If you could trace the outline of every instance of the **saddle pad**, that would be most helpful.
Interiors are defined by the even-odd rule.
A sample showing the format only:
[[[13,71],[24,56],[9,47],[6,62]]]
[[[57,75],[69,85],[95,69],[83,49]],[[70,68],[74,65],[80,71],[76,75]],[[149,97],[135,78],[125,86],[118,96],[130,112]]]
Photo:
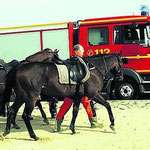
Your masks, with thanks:
[[[55,64],[57,68],[58,72],[59,82],[61,84],[69,84],[69,73],[68,69],[65,65],[61,65]],[[77,84],[77,82],[75,82],[70,79],[71,84]]]

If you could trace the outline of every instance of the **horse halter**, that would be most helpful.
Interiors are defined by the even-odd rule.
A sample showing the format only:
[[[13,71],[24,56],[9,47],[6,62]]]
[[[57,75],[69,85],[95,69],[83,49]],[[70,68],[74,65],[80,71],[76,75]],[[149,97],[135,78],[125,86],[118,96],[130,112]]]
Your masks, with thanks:
[[[115,70],[111,71],[114,73],[116,80],[121,80],[119,78],[123,75],[122,68],[122,62],[118,56],[118,55],[115,54],[115,55],[117,58],[119,66],[119,70],[117,70],[113,71]],[[105,67],[105,76],[108,72],[108,67],[105,59],[103,55],[103,59]]]
[[[105,68],[105,72],[103,76],[105,76],[107,73],[108,68],[107,65],[106,61],[103,55],[102,56]],[[89,63],[92,67],[93,68],[89,70],[95,69],[98,70],[98,71],[101,75],[102,73],[98,68],[96,65],[91,62]],[[96,59],[96,58],[95,57],[95,59]]]
[[[115,80],[120,81],[124,80],[123,79],[123,73],[122,66],[123,64],[120,57],[117,57],[119,56],[115,54],[115,55],[117,58],[119,67],[118,68],[120,69],[116,70],[114,71],[116,72],[113,71],[115,75]]]

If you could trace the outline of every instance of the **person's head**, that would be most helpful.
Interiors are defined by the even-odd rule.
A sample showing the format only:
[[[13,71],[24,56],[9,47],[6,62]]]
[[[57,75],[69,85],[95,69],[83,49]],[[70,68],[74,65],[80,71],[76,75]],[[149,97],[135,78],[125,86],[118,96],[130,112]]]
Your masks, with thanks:
[[[74,51],[77,51],[81,53],[82,56],[84,52],[84,51],[83,47],[79,44],[76,44],[73,48]]]

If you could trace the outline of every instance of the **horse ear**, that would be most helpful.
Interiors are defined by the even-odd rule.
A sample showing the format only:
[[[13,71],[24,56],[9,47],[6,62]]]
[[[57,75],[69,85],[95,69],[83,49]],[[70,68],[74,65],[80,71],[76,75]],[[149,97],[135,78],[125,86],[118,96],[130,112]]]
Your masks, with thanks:
[[[122,56],[122,49],[119,54],[119,56]]]
[[[57,49],[55,49],[54,52],[57,53],[60,51]]]
[[[115,50],[114,54],[117,54],[117,51]]]

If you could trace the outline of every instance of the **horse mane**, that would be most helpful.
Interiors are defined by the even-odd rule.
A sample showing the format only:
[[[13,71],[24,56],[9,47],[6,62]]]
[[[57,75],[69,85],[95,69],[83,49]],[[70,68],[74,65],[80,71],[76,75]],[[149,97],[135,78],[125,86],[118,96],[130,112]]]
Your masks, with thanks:
[[[116,53],[113,53],[109,54],[100,54],[89,56],[83,57],[86,59],[92,59],[102,57],[106,57],[114,55]]]
[[[45,48],[44,50],[43,48],[43,52],[48,52],[52,53],[53,51],[53,50],[49,48]],[[41,50],[41,52],[42,52],[42,51]]]

